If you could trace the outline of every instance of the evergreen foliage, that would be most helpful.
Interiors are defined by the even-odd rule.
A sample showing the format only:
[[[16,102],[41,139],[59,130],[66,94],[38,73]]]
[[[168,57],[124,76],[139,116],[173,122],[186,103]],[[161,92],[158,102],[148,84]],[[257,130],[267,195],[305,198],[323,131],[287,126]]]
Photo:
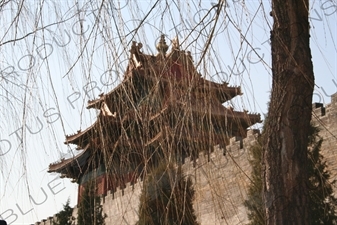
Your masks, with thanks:
[[[323,224],[328,225],[333,224],[337,224],[337,218],[336,209],[337,199],[333,195],[333,191],[332,186],[337,180],[330,181],[330,174],[327,169],[327,165],[322,156],[320,152],[323,140],[318,134],[318,128],[311,126],[311,134],[312,134],[309,138],[309,149],[308,153],[309,163],[308,169],[309,173],[309,181],[308,183],[310,188],[309,193],[310,196],[309,201],[310,206],[309,208],[312,221],[312,224],[318,225]]]
[[[326,162],[320,152],[323,140],[318,133],[319,129],[311,125],[311,129],[309,138],[308,157],[309,161],[308,166],[308,171],[309,177],[308,184],[310,188],[309,193],[309,207],[311,218],[311,224],[315,225],[328,224],[337,224],[337,218],[336,209],[337,200],[333,195],[332,183],[333,185],[337,180],[330,181],[330,174],[327,168]],[[253,158],[249,161],[253,170],[251,176],[252,182],[248,191],[248,198],[244,203],[244,204],[248,210],[249,225],[265,225],[265,211],[263,207],[262,196],[262,175],[261,171],[262,153],[262,141],[260,137],[250,150],[252,157]]]
[[[255,144],[250,148],[251,158],[249,161],[252,169],[251,178],[252,183],[250,185],[248,191],[248,199],[244,203],[244,204],[248,210],[248,217],[250,222],[249,225],[264,225],[265,212],[263,207],[262,196],[263,187],[262,180],[262,176],[261,171],[262,167],[261,163],[262,159],[262,151],[263,153],[261,142],[261,138],[259,138]]]
[[[147,177],[144,182],[143,189],[140,197],[139,216],[139,220],[135,225],[155,225],[159,224],[168,225],[198,225],[193,205],[194,190],[193,189],[191,180],[185,178],[180,168],[176,169],[173,165],[163,163],[155,168]]]
[[[103,209],[101,204],[100,203],[100,197],[96,195],[96,186],[94,181],[90,181],[85,185],[84,190],[79,203],[78,206],[78,225],[105,225],[105,222],[106,214],[103,213]]]
[[[63,210],[56,214],[56,221],[53,221],[53,225],[72,225],[73,219],[72,215],[73,209],[74,208],[70,207],[70,199],[68,198],[67,202],[63,206]]]

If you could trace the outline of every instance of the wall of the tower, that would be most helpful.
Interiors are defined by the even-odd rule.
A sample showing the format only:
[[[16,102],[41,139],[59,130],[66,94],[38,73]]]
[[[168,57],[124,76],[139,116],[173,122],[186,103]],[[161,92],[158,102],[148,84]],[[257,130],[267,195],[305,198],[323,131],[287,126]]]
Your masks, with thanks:
[[[247,189],[249,182],[249,168],[248,159],[249,155],[246,146],[250,146],[254,141],[256,137],[256,131],[248,131],[247,138],[243,139],[232,138],[229,145],[225,149],[218,146],[215,147],[213,152],[208,156],[201,153],[198,158],[194,161],[190,158],[186,158],[183,167],[184,173],[191,177],[194,184],[195,192],[195,196],[194,205],[198,219],[201,225],[206,224],[237,224],[243,221],[247,221],[246,212],[242,204],[246,196]],[[103,211],[107,214],[106,224],[135,224],[138,218],[137,213],[139,206],[139,199],[143,182],[139,181],[134,184],[127,183],[124,189],[117,188],[115,192],[111,191],[102,196]],[[41,221],[40,224],[50,224],[46,221]]]
[[[121,176],[117,176],[112,174],[107,174],[104,168],[100,166],[100,168],[94,171],[91,171],[81,178],[78,187],[78,200],[82,198],[81,197],[85,190],[86,184],[89,182],[95,182],[96,190],[96,194],[100,196],[107,196],[109,191],[110,193],[119,188],[123,188],[127,183],[135,183],[135,180],[136,176],[134,172],[130,172],[122,174]]]
[[[256,139],[257,134],[254,130],[250,130],[245,139],[232,138],[225,149],[218,146],[215,149],[209,156],[200,154],[194,163],[189,157],[183,166],[184,172],[190,176],[194,182],[195,196],[194,205],[198,220],[201,225],[212,224],[226,224],[230,225],[235,224],[244,224],[248,222],[246,209],[243,205],[244,200],[246,199],[251,169],[248,160],[250,156],[249,151],[249,147]],[[129,182],[123,190],[119,188],[114,192],[108,192],[107,195],[102,196],[102,202],[104,211],[108,216],[106,219],[107,224],[134,224],[137,220],[137,214],[139,202],[139,197],[141,192],[142,182],[138,182],[132,185]],[[322,152],[327,162],[329,171],[332,173],[332,178],[337,178],[337,93],[331,96],[331,103],[325,106],[321,105],[317,108],[313,109],[313,123],[321,128],[320,134],[324,139],[322,147]],[[46,220],[34,224],[52,224]],[[337,185],[334,190],[337,194]],[[75,215],[76,207],[73,215]]]

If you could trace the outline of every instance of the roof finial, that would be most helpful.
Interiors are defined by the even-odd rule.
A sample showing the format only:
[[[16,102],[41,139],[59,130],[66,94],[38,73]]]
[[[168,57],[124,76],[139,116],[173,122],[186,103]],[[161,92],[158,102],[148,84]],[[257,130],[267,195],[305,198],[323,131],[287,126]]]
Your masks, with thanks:
[[[179,41],[177,35],[172,41],[172,49],[175,50],[179,50],[180,47],[179,44],[180,46]]]
[[[165,55],[168,49],[168,45],[167,45],[165,40],[165,36],[166,35],[162,34],[159,42],[156,47],[158,51],[158,52],[164,55]]]

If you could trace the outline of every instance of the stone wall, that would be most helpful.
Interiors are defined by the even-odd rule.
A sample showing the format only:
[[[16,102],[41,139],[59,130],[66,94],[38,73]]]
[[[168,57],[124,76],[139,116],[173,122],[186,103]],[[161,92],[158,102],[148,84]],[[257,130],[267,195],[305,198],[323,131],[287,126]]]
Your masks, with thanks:
[[[36,223],[33,225],[53,225],[53,222],[56,221],[56,213],[54,216],[50,217],[49,217],[46,219],[44,219],[38,222],[34,222]],[[72,217],[75,218],[77,217],[77,207],[75,206],[72,213]]]
[[[202,153],[195,161],[187,158],[183,167],[184,172],[193,180],[195,192],[195,196],[194,205],[199,223],[203,225],[213,224],[224,225],[244,224],[248,222],[246,210],[242,203],[246,199],[248,187],[250,181],[249,148],[254,142],[258,134],[258,130],[249,130],[247,134],[247,138],[242,139],[238,138],[232,138],[229,145],[224,147],[215,146],[214,151],[209,156]],[[139,182],[133,185],[127,184],[126,188],[122,190],[118,189],[115,193],[110,192],[105,196],[102,197],[103,210],[108,216],[106,220],[106,225],[133,224],[137,221],[137,214],[139,202],[139,197],[141,192],[142,182]],[[322,147],[322,153],[334,178],[337,178],[337,93],[331,97],[331,103],[324,107],[322,104],[314,104],[313,115],[313,123],[321,129],[320,134],[324,139]],[[47,225],[51,224],[52,216],[48,219],[34,224]],[[76,215],[77,209],[75,208],[73,215]],[[337,194],[337,185],[335,191]]]
[[[246,199],[250,173],[250,167],[248,162],[249,158],[249,151],[248,147],[255,141],[258,133],[256,130],[249,130],[246,138],[242,139],[232,138],[229,145],[224,148],[216,147],[213,153],[210,154],[210,157],[200,154],[193,168],[193,162],[187,159],[183,167],[186,174],[190,175],[194,182],[195,196],[194,206],[196,211],[197,217],[201,225],[208,224],[240,224],[245,221],[247,221],[246,210],[242,203]]]
[[[201,153],[198,158],[194,161],[187,157],[183,166],[184,173],[192,179],[195,191],[195,196],[194,205],[198,219],[201,225],[206,224],[239,224],[244,221],[247,221],[246,212],[242,203],[246,197],[247,188],[249,184],[249,180],[250,170],[248,160],[249,156],[247,146],[249,146],[256,140],[258,130],[249,130],[246,139],[232,138],[229,145],[222,148],[215,146],[214,150],[209,156]],[[132,185],[129,182],[124,189],[118,189],[114,192],[109,191],[107,195],[101,198],[103,207],[103,211],[107,214],[106,223],[108,225],[112,224],[116,225],[123,224],[135,224],[138,218],[137,213],[139,206],[139,197],[141,192],[142,182],[137,182]],[[51,225],[54,217],[49,217],[48,219],[35,223],[35,225]],[[77,211],[76,206],[73,215],[75,216]]]
[[[139,199],[141,192],[142,182],[137,182],[131,186],[129,182],[124,190],[119,189],[115,192],[111,192],[106,196],[102,197],[103,205],[103,211],[107,214],[106,223],[107,225],[112,224],[135,224],[138,218],[137,213],[139,205]]]

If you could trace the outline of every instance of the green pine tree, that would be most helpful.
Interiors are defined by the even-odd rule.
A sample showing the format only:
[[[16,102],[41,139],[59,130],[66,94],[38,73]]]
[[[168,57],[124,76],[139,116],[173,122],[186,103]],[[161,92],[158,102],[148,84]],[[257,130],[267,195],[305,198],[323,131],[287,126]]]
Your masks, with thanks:
[[[261,136],[254,145],[250,147],[251,158],[249,162],[251,166],[252,170],[251,175],[251,180],[252,182],[249,187],[248,192],[248,199],[244,203],[244,204],[248,210],[248,217],[250,222],[249,225],[261,225],[265,224],[264,221],[265,215],[264,210],[262,204],[262,192],[263,188],[262,183],[261,168],[262,153]]]
[[[72,225],[73,221],[72,213],[74,208],[70,207],[70,199],[68,198],[67,202],[63,206],[63,210],[56,214],[56,221],[53,221],[53,225]]]
[[[105,223],[106,214],[103,213],[103,208],[101,204],[100,203],[100,197],[96,195],[96,186],[94,181],[90,181],[85,185],[84,190],[79,203],[78,206],[78,215],[77,222],[78,220],[78,225],[104,225]]]
[[[194,192],[191,180],[185,178],[180,168],[176,169],[173,165],[162,163],[151,172],[144,181],[143,188],[140,198],[139,215],[139,221],[135,224],[140,225],[155,225],[159,224],[168,225],[198,225],[193,207],[193,202]]]
[[[309,177],[308,184],[310,188],[309,195],[310,195],[309,202],[310,206],[311,224],[316,225],[326,224],[328,225],[337,224],[336,206],[337,200],[333,195],[332,183],[333,185],[337,180],[330,181],[330,174],[327,169],[327,165],[320,152],[323,139],[318,135],[319,129],[311,125],[311,130],[309,138],[308,156],[309,160],[308,169]],[[262,200],[262,173],[261,168],[262,154],[262,145],[263,141],[260,137],[250,150],[252,158],[249,162],[250,162],[252,169],[251,179],[252,181],[248,191],[248,198],[244,203],[244,204],[248,210],[249,225],[265,225],[265,215]]]
[[[310,213],[312,220],[312,224],[318,225],[322,224],[327,225],[337,224],[337,218],[336,209],[337,199],[333,195],[333,191],[332,186],[337,180],[330,181],[330,174],[327,169],[327,165],[320,153],[321,147],[323,140],[318,133],[319,132],[318,128],[311,126],[311,134],[309,141],[310,146],[308,152],[309,164],[308,168],[309,174],[309,186],[310,188],[309,193],[310,197],[309,201],[310,207]]]

